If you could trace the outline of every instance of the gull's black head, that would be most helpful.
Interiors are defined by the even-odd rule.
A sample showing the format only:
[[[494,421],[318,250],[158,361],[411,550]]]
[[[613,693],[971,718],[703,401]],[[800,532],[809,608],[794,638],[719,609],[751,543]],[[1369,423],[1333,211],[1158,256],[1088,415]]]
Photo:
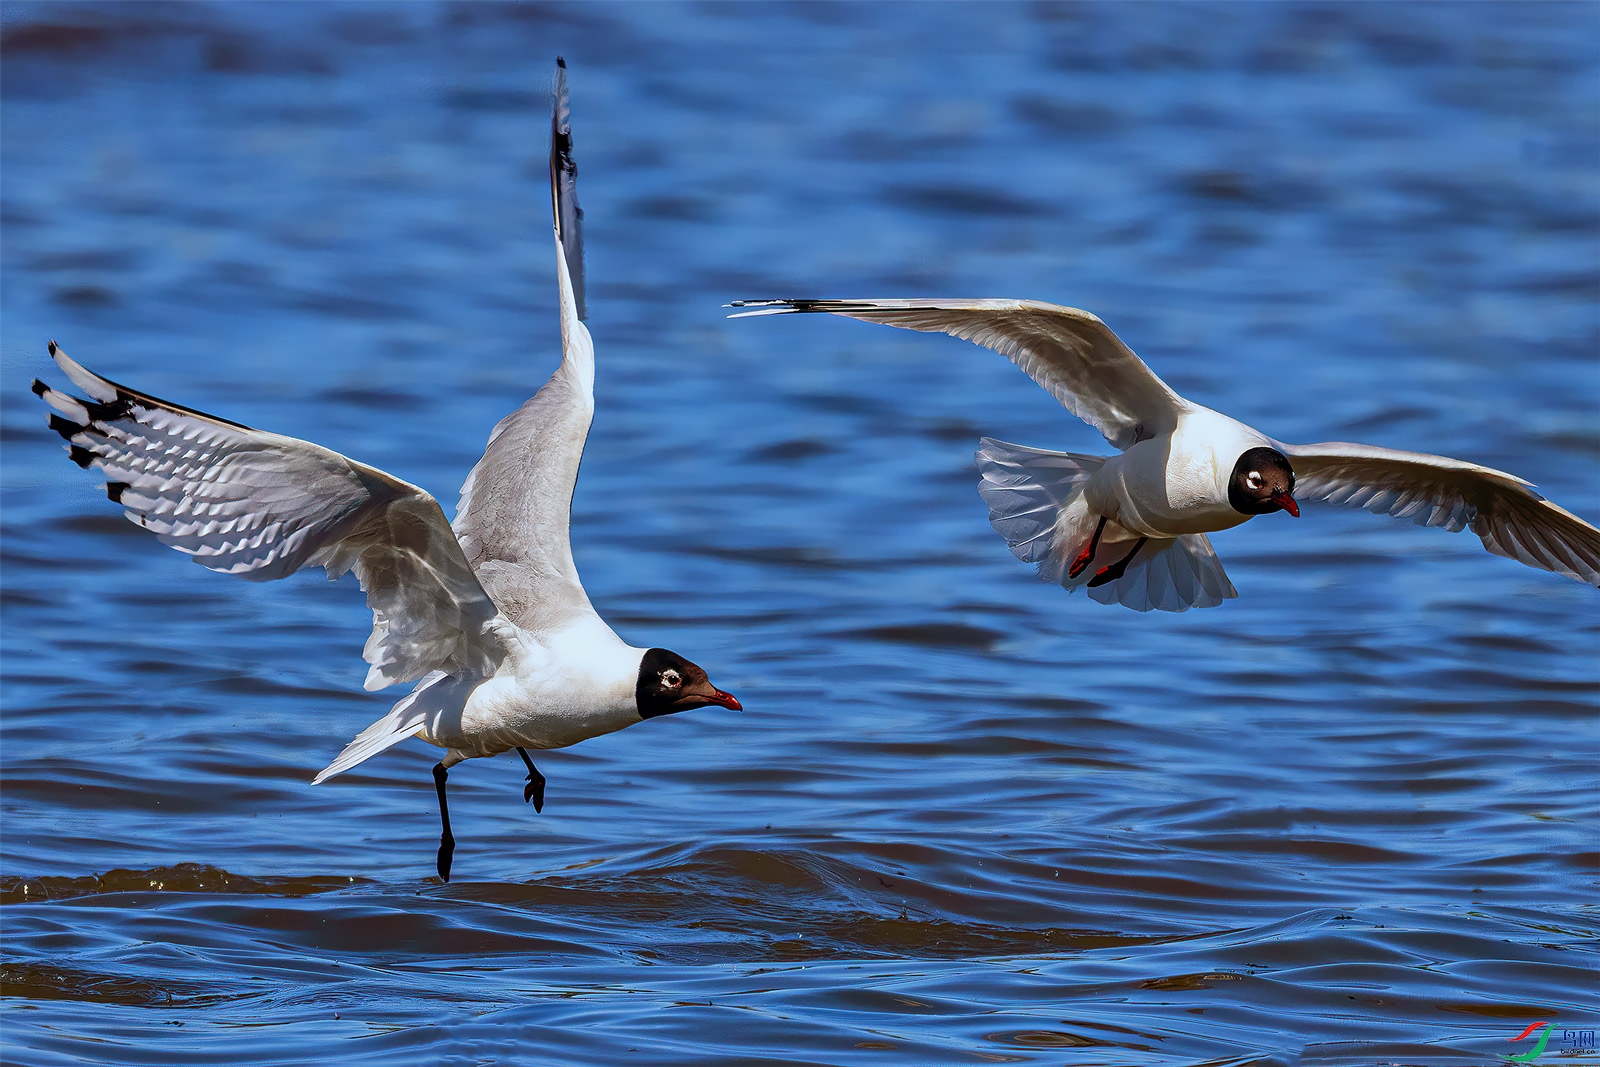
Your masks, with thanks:
[[[653,648],[646,651],[642,659],[636,689],[637,708],[641,718],[647,718],[699,708],[714,704],[736,710],[742,710],[739,701],[729,693],[720,690],[711,684],[705,671],[697,665],[669,650]]]
[[[1295,485],[1295,476],[1287,458],[1276,449],[1262,446],[1249,449],[1239,457],[1229,481],[1228,500],[1234,510],[1247,515],[1267,514],[1283,510],[1295,517],[1299,517],[1299,507],[1292,495]]]

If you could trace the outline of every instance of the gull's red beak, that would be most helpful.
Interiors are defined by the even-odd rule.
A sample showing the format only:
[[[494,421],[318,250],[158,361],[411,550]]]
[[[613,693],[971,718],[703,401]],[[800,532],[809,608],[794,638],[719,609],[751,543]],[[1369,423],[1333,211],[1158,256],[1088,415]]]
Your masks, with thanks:
[[[711,705],[715,705],[738,711],[743,710],[739,700],[731,694],[715,687],[707,679],[685,687],[678,699],[674,701],[672,710],[677,711],[691,710]]]
[[[718,689],[713,689],[713,693],[703,698],[731,710],[742,711],[742,706],[736,697],[729,693]]]
[[[1272,494],[1271,499],[1292,516],[1297,518],[1301,515],[1298,504],[1288,492],[1280,490]]]

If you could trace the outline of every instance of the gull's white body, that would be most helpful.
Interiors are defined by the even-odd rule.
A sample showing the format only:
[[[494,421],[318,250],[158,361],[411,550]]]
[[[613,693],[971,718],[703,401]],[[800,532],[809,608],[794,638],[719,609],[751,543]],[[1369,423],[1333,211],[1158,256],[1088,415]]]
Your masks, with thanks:
[[[645,650],[625,644],[595,612],[579,581],[569,542],[570,504],[593,409],[593,343],[581,317],[581,248],[570,158],[552,152],[552,172],[563,360],[543,389],[495,427],[484,455],[465,482],[453,528],[433,497],[414,485],[306,441],[255,430],[148,396],[95,375],[51,343],[52,358],[86,397],[77,398],[36,381],[34,391],[57,411],[50,424],[68,440],[74,460],[105,473],[110,496],[124,506],[128,518],[204,566],[252,580],[276,580],[307,566],[326,566],[331,579],[354,570],[374,612],[366,689],[413,681],[415,689],[353,741],[314,780],[320,783],[412,735],[447,750],[442,765],[522,748],[556,749],[642,721],[635,691]],[[559,81],[554,136],[565,137],[565,80]]]
[[[635,684],[643,650],[626,645],[597,615],[574,620],[560,630],[540,635],[511,626],[516,647],[492,677],[472,683],[458,714],[450,712],[452,701],[428,713],[416,735],[460,758],[492,756],[516,747],[544,750],[565,747],[642,721],[636,709]],[[450,690],[451,677],[437,674],[418,687],[421,691],[433,683]]]
[[[1228,502],[1228,480],[1238,455],[1247,449],[1272,443],[1253,429],[1210,409],[1193,405],[1179,415],[1172,435],[1140,441],[1126,451],[1110,457],[1086,485],[1082,496],[1088,512],[1097,517],[1103,515],[1127,534],[1117,540],[1133,540],[1140,536],[1161,539],[1219,531],[1239,525],[1252,517],[1234,510]]]
[[[1237,526],[1252,518],[1230,504],[1230,480],[1242,454],[1257,447],[1275,449],[1291,464],[1301,496],[1352,505],[1455,531],[1471,526],[1490,552],[1600,586],[1600,530],[1534,493],[1530,484],[1510,474],[1446,457],[1341,442],[1295,445],[1278,442],[1255,429],[1175,394],[1096,315],[1034,300],[929,300],[763,300],[734,302],[743,315],[821,312],[927,332],[944,332],[1004,353],[1068,409],[1101,432],[1120,453],[1103,457],[1059,452],[984,439],[977,454],[981,494],[991,510],[991,522],[1020,559],[1037,564],[1041,577],[1071,589],[1089,585],[1089,596],[1144,611],[1214,606],[1237,595],[1205,535]],[[1107,521],[1090,563],[1074,578],[1067,561],[1091,542],[1102,517]],[[1126,571],[1090,587],[1097,571],[1127,558]]]
[[[595,612],[577,574],[569,539],[571,501],[594,408],[594,351],[583,319],[581,238],[563,59],[558,58],[551,132],[550,169],[562,346],[562,362],[539,392],[495,426],[483,455],[464,482],[453,526],[432,496],[416,486],[309,442],[259,431],[138,392],[95,375],[49,344],[57,365],[87,396],[75,397],[35,380],[32,390],[54,409],[49,425],[68,441],[70,458],[107,476],[107,492],[131,520],[207,568],[258,581],[282,578],[304,567],[324,566],[331,579],[354,571],[375,618],[363,655],[370,664],[366,689],[415,682],[414,690],[346,746],[314,779],[317,784],[412,736],[447,750],[432,771],[442,821],[437,871],[448,882],[454,848],[446,792],[448,769],[463,760],[517,749],[529,770],[523,798],[542,811],[545,780],[525,751],[560,748],[661,715],[714,704],[739,711],[738,699],[712,686],[703,669],[669,650],[628,646]]]
[[[447,768],[466,758],[489,757],[514,748],[557,749],[640,722],[634,694],[644,650],[625,644],[595,612],[578,580],[568,533],[571,496],[593,412],[594,357],[592,339],[580,318],[568,255],[558,230],[557,253],[564,360],[539,393],[495,428],[485,455],[464,483],[454,532],[473,565],[476,578],[502,611],[486,627],[505,653],[487,678],[435,673],[354,741],[314,779],[318,783],[413,735],[449,751],[441,762]]]

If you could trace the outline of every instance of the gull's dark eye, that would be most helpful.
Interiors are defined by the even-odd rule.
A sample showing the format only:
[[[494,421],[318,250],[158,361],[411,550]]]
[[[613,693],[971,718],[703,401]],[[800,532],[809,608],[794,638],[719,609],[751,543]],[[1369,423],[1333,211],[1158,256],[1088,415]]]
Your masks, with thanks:
[[[1262,487],[1263,481],[1262,477],[1259,472],[1252,471],[1247,475],[1246,482],[1247,487],[1252,490],[1256,490]]]
[[[662,673],[661,678],[663,685],[668,688],[677,688],[681,683],[681,676],[676,670],[668,669]]]

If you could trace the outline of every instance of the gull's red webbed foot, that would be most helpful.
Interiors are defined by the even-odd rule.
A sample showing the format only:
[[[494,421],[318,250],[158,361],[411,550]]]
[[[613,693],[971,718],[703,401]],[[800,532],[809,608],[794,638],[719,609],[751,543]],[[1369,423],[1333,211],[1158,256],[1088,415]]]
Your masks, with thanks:
[[[1067,575],[1069,579],[1074,579],[1080,576],[1094,557],[1107,520],[1107,516],[1102,516],[1099,520],[1094,533],[1089,542],[1074,559],[1068,570]]]
[[[1129,564],[1149,539],[1142,536],[1135,544],[1132,550],[1120,560],[1099,570],[1088,584],[1091,589],[1115,581],[1124,575]]]

